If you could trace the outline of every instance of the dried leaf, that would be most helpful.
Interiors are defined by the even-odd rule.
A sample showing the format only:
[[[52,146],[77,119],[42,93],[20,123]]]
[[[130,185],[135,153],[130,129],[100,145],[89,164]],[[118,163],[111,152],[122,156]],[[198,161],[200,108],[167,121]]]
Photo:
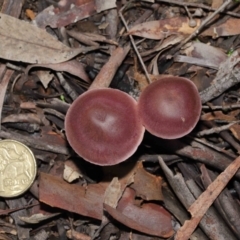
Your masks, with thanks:
[[[118,202],[122,195],[121,184],[118,179],[117,177],[114,177],[111,182],[108,186],[105,191],[104,198],[104,203],[114,208],[116,208]]]
[[[31,204],[33,205],[29,205],[25,207],[16,208],[14,209],[10,209],[0,210],[0,216],[7,215],[13,212],[21,210],[27,208],[33,207],[39,204]]]
[[[79,170],[76,165],[73,161],[72,161],[69,160],[65,162],[64,167],[63,177],[64,179],[65,180],[70,183],[79,178],[83,176],[82,175],[79,171]]]
[[[45,215],[41,213],[37,213],[39,214],[33,214],[32,216],[28,217],[19,217],[23,222],[31,224],[37,224],[43,221],[51,218],[56,216],[60,214],[61,213],[57,213]]]
[[[184,50],[187,56],[195,57],[200,59],[207,60],[210,62],[211,62],[216,65],[218,65],[223,62],[227,59],[227,56],[222,49],[215,47],[199,42],[193,42],[189,47]],[[209,54],[210,53],[212,54]]]
[[[44,30],[32,25],[25,21],[0,13],[0,58],[14,61],[18,61],[32,63],[57,63],[66,61],[72,58],[77,55],[83,51],[82,49],[72,49],[57,40],[49,34]]]
[[[53,74],[50,73],[50,71],[46,71],[40,70],[36,72],[36,74],[40,80],[43,85],[45,89],[48,88],[48,84],[50,83],[53,78]]]
[[[240,34],[240,30],[239,26],[240,24],[240,20],[239,18],[235,18],[231,17],[225,22],[221,24],[215,24],[212,26],[208,28],[200,35],[208,36],[212,36],[213,38],[217,38],[223,36],[231,36]]]
[[[109,1],[101,0],[96,1],[94,0],[79,0],[63,1],[63,0],[58,3],[58,7],[54,9],[54,6],[50,6],[43,11],[37,15],[34,21],[39,27],[44,28],[47,26],[49,26],[53,28],[57,28],[69,25],[69,24],[74,23],[78,21],[88,17],[98,12],[104,11],[116,7],[116,0],[107,0]]]
[[[128,34],[134,35],[146,38],[158,40],[165,38],[173,34],[189,34],[193,33],[200,24],[201,23],[199,19],[196,20],[197,24],[195,28],[193,28],[189,27],[189,18],[185,17],[175,17],[177,18],[172,18],[155,21],[151,21],[143,23],[140,24],[133,27],[129,30]]]
[[[12,122],[18,122],[33,123],[42,124],[43,122],[39,115],[34,113],[27,113],[21,114],[22,113],[18,114],[11,114],[3,118],[1,122],[3,123]]]
[[[221,111],[215,111],[213,112],[206,113],[201,116],[201,120],[206,121],[219,120],[223,120],[228,122],[235,121],[237,120],[235,116],[237,115],[236,113],[234,117],[234,114],[225,114]],[[236,112],[235,110],[234,112]]]
[[[69,61],[60,63],[52,64],[40,64],[30,65],[26,68],[25,72],[26,76],[32,68],[37,67],[46,68],[51,69],[57,71],[62,71],[67,72],[78,77],[87,82],[90,83],[90,80],[84,69],[83,65],[79,62],[75,60],[71,60]]]
[[[87,235],[74,230],[75,229],[71,229],[67,231],[66,234],[66,235],[68,239],[81,240],[90,240],[93,239],[89,236],[87,236]]]
[[[240,125],[236,125],[236,124],[232,126],[231,125],[230,129],[234,137],[239,141],[240,141]]]

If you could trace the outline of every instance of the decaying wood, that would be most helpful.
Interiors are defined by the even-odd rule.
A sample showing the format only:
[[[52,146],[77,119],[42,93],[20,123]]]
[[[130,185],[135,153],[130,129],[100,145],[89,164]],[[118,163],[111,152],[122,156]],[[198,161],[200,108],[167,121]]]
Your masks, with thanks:
[[[128,45],[124,47],[120,47],[116,48],[109,60],[101,69],[99,73],[94,80],[89,89],[90,90],[96,89],[109,87],[110,84],[117,70],[122,63],[123,59],[124,60],[130,49],[130,46]]]
[[[186,221],[182,227],[177,231],[175,239],[178,240],[185,240],[189,239],[189,238],[208,209],[212,204],[213,202],[225,187],[227,184],[231,179],[239,168],[240,166],[240,157],[237,157],[225,170],[225,171],[220,174],[208,187],[205,192],[202,193],[199,197],[188,209],[192,216],[191,220]],[[162,166],[162,161],[161,164]]]
[[[213,81],[210,87],[200,93],[201,99],[202,99],[202,103],[205,103],[217,97],[225,91],[229,89],[231,87],[239,83],[240,79],[240,74],[239,63],[240,59],[239,54],[239,50],[236,50],[226,61],[221,64],[217,73],[216,77]]]
[[[24,136],[18,133],[9,131],[0,130],[0,137],[6,139],[13,139],[17,141],[20,141],[28,146],[38,149],[52,152],[59,153],[66,155],[68,155],[70,152],[69,148],[65,145],[59,145],[55,143],[52,143],[46,144],[46,142],[43,142],[41,138],[36,138],[33,142],[33,140],[32,136]]]
[[[229,227],[234,232],[236,237],[238,237],[240,233],[240,208],[238,204],[234,198],[232,196],[229,191],[229,189],[225,188],[220,194],[213,204],[216,208],[221,216],[225,221]],[[212,171],[208,170],[203,166],[201,166],[202,176],[202,181],[206,189],[212,182],[212,181],[216,179],[217,175]]]
[[[193,205],[197,198],[197,196],[194,196],[192,190],[184,180],[184,179],[180,173],[174,175],[171,171],[165,164],[161,157],[159,157],[159,162],[170,184],[178,198],[187,210],[188,208]],[[224,240],[227,237],[233,236],[228,231],[224,231],[219,224],[220,224],[217,220],[213,215],[213,210],[210,210],[201,220],[199,224],[199,225],[208,237],[209,236],[213,237],[213,239],[220,239]],[[187,240],[190,236],[190,235],[186,238]]]

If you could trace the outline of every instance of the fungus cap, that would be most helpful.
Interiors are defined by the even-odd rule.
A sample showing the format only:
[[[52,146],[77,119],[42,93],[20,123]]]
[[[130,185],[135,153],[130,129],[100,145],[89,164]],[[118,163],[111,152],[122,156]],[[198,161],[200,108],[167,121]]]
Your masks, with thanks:
[[[182,137],[191,132],[198,122],[201,112],[201,99],[195,84],[186,78],[178,77],[164,77],[154,82],[144,89],[139,99],[139,115],[145,127],[151,134],[164,139],[174,139]]]
[[[113,89],[106,88],[100,89],[90,90],[78,97],[72,104],[67,113],[65,120],[65,129],[67,138],[69,143],[76,153],[87,161],[97,165],[113,165],[122,162],[131,156],[137,149],[142,140],[143,136],[145,130],[138,116],[137,103],[131,96],[119,90]]]

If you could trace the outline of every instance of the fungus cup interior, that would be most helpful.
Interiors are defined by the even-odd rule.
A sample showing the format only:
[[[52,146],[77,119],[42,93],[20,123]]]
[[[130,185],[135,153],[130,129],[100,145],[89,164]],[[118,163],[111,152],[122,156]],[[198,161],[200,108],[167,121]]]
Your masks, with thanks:
[[[66,135],[69,143],[76,153],[86,160],[97,165],[112,165],[120,163],[130,157],[137,149],[142,140],[145,128],[143,126],[138,116],[137,107],[137,102],[129,95],[119,90],[106,88],[107,89],[100,89],[90,90],[78,97],[72,104],[67,113],[65,120],[65,125]]]
[[[164,139],[176,139],[184,136],[191,132],[198,122],[201,112],[201,101],[199,93],[194,83],[190,79],[179,77],[164,77],[154,82],[144,89],[138,101],[139,109],[139,115],[145,127],[151,134]]]

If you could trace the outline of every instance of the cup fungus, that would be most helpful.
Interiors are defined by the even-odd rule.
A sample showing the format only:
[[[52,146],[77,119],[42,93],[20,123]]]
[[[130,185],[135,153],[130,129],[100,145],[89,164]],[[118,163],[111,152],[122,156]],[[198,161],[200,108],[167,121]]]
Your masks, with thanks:
[[[201,111],[201,100],[197,88],[189,79],[180,77],[164,77],[154,82],[144,89],[139,99],[139,114],[145,127],[151,134],[164,139],[174,139],[182,137],[191,132],[196,125],[199,119]]]
[[[69,143],[76,153],[87,161],[97,165],[112,165],[117,164],[127,159],[134,153],[141,142],[144,134],[145,129],[142,124],[138,116],[137,102],[129,95],[119,90],[106,88],[109,84],[118,66],[121,62],[121,57],[123,60],[129,50],[129,46],[127,49],[117,48],[109,60],[103,67],[91,86],[90,86],[89,90],[81,95],[73,102],[68,111],[65,120],[65,129],[67,138]]]
[[[135,100],[127,94],[118,90],[112,89],[97,89],[88,91],[76,99],[71,106],[67,113],[65,121],[65,128],[68,141],[77,154],[78,154],[86,160],[97,165],[111,165],[116,164],[125,160],[131,156],[135,152],[143,137],[144,129],[141,122],[138,117],[137,110],[137,104]]]

